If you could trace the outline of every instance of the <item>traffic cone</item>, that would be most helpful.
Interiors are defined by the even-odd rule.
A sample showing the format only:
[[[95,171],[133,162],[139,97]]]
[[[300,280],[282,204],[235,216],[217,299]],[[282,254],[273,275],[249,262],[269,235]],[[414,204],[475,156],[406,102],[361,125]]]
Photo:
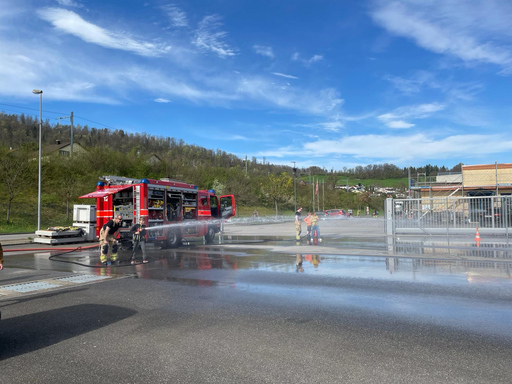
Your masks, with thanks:
[[[476,245],[478,248],[480,245],[481,240],[478,228],[477,226],[476,231],[476,235],[474,241],[475,239]]]

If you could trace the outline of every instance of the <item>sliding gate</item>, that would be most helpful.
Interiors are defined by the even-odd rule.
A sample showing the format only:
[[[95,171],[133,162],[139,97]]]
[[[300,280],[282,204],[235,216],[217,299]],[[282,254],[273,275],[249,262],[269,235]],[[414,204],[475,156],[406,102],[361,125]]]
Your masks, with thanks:
[[[386,233],[391,234],[409,233],[414,234],[475,234],[476,228],[481,232],[492,233],[499,235],[508,235],[512,228],[512,196],[480,196],[478,197],[456,197],[405,199],[386,199],[385,210]]]

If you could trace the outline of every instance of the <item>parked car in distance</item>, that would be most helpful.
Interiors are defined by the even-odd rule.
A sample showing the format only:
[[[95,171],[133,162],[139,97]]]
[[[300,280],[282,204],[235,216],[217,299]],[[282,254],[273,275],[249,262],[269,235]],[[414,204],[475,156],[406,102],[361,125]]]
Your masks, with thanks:
[[[338,218],[347,217],[345,211],[341,209],[331,209],[325,211],[325,216],[327,217]]]

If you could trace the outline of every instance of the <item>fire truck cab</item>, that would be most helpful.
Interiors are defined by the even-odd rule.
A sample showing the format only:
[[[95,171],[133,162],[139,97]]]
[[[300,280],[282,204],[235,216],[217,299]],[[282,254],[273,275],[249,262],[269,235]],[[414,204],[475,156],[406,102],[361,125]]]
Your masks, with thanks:
[[[140,218],[144,219],[147,228],[149,240],[165,247],[176,247],[180,245],[183,238],[192,237],[203,237],[207,243],[212,243],[216,233],[221,231],[221,223],[236,214],[234,195],[216,196],[214,190],[198,190],[197,186],[180,181],[167,179],[156,180],[152,179],[136,179],[114,176],[103,176],[97,184],[97,190],[79,198],[96,198],[96,233],[98,238],[102,227],[116,215],[123,214],[123,223],[120,232],[120,242],[131,240],[130,229]]]

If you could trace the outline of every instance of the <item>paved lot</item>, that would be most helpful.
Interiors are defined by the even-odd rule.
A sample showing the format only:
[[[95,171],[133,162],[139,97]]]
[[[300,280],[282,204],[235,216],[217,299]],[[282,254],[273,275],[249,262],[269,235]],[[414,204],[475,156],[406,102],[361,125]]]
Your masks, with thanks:
[[[410,293],[405,285],[352,281],[342,283],[298,273],[277,275],[273,272],[250,273],[208,280],[176,277],[173,272],[158,271],[160,278],[152,277],[150,269],[139,273],[135,279],[120,279],[0,302],[6,315],[0,326],[0,365],[3,383],[94,383],[105,381],[116,383],[163,382],[195,383],[199,382],[226,383],[332,383],[337,382],[424,383],[477,383],[508,382],[512,371],[509,364],[511,341],[510,334],[491,334],[417,317],[399,309],[405,305],[423,306],[440,300],[441,304],[433,308],[461,310],[469,300],[491,312],[493,306],[510,320],[510,300],[503,297],[494,299],[494,304],[471,292],[431,291],[432,301],[423,296],[429,294],[428,285]],[[361,307],[354,302],[372,300],[388,300],[397,309],[387,312],[377,306]],[[477,311],[482,322],[486,317]]]
[[[510,259],[481,257],[479,262],[457,258],[458,249],[447,254],[423,253],[408,255],[388,246],[379,218],[321,222],[323,242],[316,244],[295,244],[293,223],[226,226],[222,244],[206,246],[197,241],[178,250],[151,249],[151,263],[132,266],[126,263],[130,253],[123,252],[121,266],[106,268],[99,267],[97,248],[68,253],[54,246],[53,252],[29,250],[33,245],[15,246],[26,250],[6,254],[6,269],[0,273],[0,369],[3,383],[94,383],[106,381],[113,383],[346,383],[508,383],[512,374],[510,355],[512,344],[512,295]],[[6,286],[32,282],[56,283],[60,286],[26,293],[6,293]],[[63,279],[88,276],[99,280],[73,281]]]

